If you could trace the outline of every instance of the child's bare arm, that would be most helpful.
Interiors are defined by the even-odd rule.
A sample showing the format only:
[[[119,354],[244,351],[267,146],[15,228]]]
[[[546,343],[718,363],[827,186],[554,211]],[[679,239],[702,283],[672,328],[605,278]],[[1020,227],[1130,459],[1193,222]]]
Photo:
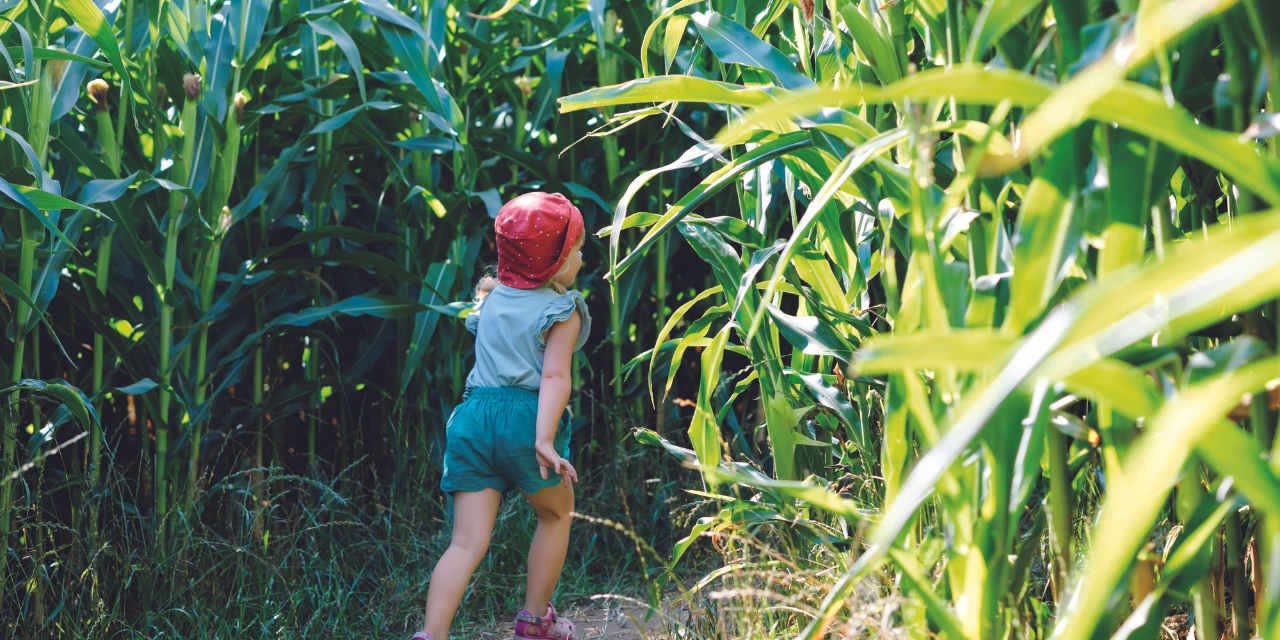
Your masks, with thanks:
[[[536,442],[535,446],[542,475],[546,480],[549,467],[563,477],[566,486],[577,481],[576,471],[570,463],[559,455],[553,444],[559,422],[572,391],[572,380],[571,371],[573,350],[578,338],[581,322],[579,314],[575,311],[567,320],[554,324],[547,334],[539,395]]]

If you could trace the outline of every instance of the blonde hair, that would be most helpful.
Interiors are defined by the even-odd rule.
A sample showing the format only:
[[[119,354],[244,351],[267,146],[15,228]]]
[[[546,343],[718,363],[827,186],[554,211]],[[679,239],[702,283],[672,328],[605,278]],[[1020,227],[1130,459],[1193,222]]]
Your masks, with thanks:
[[[497,279],[492,275],[487,273],[480,278],[473,295],[473,302],[478,305],[490,292],[496,288],[499,283]]]

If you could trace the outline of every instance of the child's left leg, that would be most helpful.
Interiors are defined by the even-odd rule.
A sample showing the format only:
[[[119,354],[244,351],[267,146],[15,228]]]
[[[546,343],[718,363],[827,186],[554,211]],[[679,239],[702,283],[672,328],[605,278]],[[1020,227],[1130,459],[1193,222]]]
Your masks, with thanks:
[[[425,629],[437,640],[446,640],[450,625],[475,569],[486,553],[500,504],[502,494],[492,488],[476,492],[454,492],[454,526],[450,545],[433,570],[427,596]]]

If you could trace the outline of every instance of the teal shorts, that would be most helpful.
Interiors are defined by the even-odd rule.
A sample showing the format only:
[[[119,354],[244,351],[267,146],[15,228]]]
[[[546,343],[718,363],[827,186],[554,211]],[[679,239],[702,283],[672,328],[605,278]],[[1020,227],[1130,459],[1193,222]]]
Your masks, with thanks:
[[[518,387],[478,387],[470,390],[464,402],[455,409],[446,427],[447,442],[441,488],[448,495],[458,491],[475,492],[488,488],[504,492],[511,487],[527,495],[558,484],[563,479],[548,468],[548,479],[542,479],[535,451],[538,393]],[[565,458],[569,458],[570,415],[567,408],[560,420],[554,442],[555,449]]]

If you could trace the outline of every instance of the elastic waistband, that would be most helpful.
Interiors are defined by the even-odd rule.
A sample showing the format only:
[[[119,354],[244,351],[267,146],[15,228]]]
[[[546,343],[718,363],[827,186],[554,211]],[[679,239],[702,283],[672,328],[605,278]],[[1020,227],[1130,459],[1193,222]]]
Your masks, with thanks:
[[[538,402],[538,392],[519,387],[506,386],[508,387],[475,387],[466,391],[466,400],[489,401],[511,401]]]

